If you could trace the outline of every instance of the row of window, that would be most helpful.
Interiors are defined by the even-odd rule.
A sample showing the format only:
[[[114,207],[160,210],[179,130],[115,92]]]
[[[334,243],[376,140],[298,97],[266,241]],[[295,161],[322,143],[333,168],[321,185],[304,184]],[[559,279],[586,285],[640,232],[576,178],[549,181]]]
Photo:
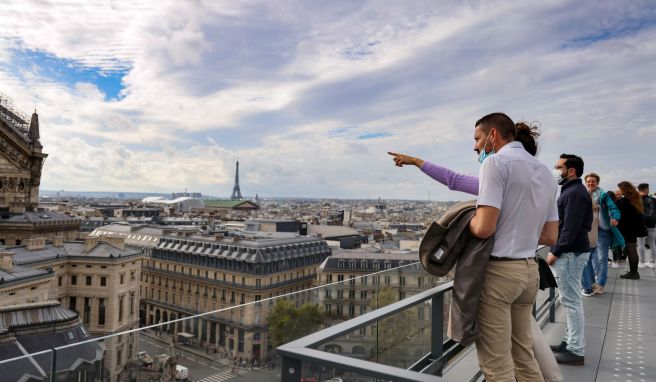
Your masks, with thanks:
[[[89,286],[93,286],[93,280],[94,276],[90,275],[84,275],[79,278],[84,278],[84,285]],[[69,281],[70,285],[78,285],[78,275],[74,274],[75,275],[70,275]],[[107,276],[96,276],[99,280],[99,286],[107,286]],[[119,279],[119,284],[124,284],[126,280],[126,274],[120,274]],[[64,276],[58,276],[58,286],[63,286]],[[130,278],[133,282],[136,278],[136,272],[131,270],[130,274]]]
[[[371,277],[372,285],[380,285],[381,275],[375,275],[373,276],[363,276],[359,277],[359,283],[363,286],[367,286]],[[399,286],[406,286],[406,276],[398,276],[398,278],[394,276],[394,280],[397,281]],[[391,275],[383,275],[383,280],[384,284],[388,286],[391,285],[393,279]],[[425,281],[423,277],[417,277],[416,279],[417,287],[420,288],[424,287]],[[356,275],[349,275],[348,285],[356,285],[357,280]],[[333,278],[333,274],[327,274],[325,279],[326,283],[332,283],[334,279]],[[337,274],[337,282],[343,282],[345,278],[345,274]]]
[[[82,319],[84,324],[89,325],[91,324],[92,297],[83,297]],[[106,298],[97,298],[98,304],[97,306],[98,310],[97,322],[95,323],[99,326],[104,326],[106,322]],[[125,294],[118,297],[118,319],[119,323],[123,321],[124,317]],[[131,292],[129,296],[129,317],[133,317],[136,310],[136,297],[135,292]],[[77,296],[69,296],[69,309],[78,313],[80,313],[77,308]]]
[[[239,279],[241,285],[248,286],[250,280],[243,276],[238,279],[239,276],[232,274],[228,282],[228,274],[224,273],[212,272],[205,270],[203,275],[200,269],[196,269],[195,276],[199,278],[203,277],[209,280],[222,281],[224,283],[228,283],[237,284]],[[164,286],[168,287],[169,279],[175,289],[176,278],[169,278],[161,276],[150,275],[142,272],[140,281],[153,284],[157,283],[158,286],[162,286],[162,282],[164,282]],[[275,276],[275,284],[294,280],[294,272]],[[268,278],[268,284],[264,284],[262,278],[256,278],[254,285],[257,289],[265,285],[274,285],[274,276]],[[186,275],[194,276],[191,268],[180,267],[180,273],[185,274],[185,268],[187,271]],[[306,276],[306,269],[302,269],[296,272],[296,279],[301,278]],[[154,268],[171,272],[169,264],[164,267],[162,263],[159,263],[159,268]],[[307,269],[307,275],[312,275],[316,271]],[[177,265],[173,265],[172,272],[177,272]],[[221,275],[221,279],[219,280],[219,275]]]

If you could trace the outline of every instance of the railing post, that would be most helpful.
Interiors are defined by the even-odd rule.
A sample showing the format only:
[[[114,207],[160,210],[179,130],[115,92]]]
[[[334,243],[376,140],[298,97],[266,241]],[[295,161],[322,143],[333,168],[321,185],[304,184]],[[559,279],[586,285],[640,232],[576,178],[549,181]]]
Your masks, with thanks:
[[[52,352],[50,370],[50,379],[49,377],[50,382],[55,382],[56,380],[56,350],[57,349],[53,348],[51,350]]]
[[[555,321],[556,305],[554,299],[555,301],[555,288],[551,287],[550,289],[549,287],[549,300],[552,302],[549,308],[549,322],[554,323]]]
[[[299,359],[294,359],[284,356],[282,357],[281,374],[281,382],[301,382],[302,367],[302,363]]]
[[[443,356],[444,350],[444,338],[443,334],[444,326],[444,294],[440,292],[432,297],[431,302],[432,317],[431,336],[431,358],[436,360]],[[442,375],[442,365],[437,372],[438,377]]]

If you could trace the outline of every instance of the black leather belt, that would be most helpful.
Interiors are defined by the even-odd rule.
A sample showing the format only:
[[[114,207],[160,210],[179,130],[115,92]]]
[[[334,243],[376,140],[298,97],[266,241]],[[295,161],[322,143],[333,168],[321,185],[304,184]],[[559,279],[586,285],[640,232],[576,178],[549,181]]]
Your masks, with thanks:
[[[537,261],[535,257],[525,258],[518,258],[502,257],[490,256],[489,260],[492,261],[515,261],[531,259]]]

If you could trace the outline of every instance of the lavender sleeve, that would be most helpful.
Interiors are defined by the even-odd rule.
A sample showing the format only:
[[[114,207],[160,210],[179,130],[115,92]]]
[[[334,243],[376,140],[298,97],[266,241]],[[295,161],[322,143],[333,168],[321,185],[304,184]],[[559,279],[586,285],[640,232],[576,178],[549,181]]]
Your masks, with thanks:
[[[421,168],[422,171],[429,176],[439,182],[445,185],[452,190],[460,191],[474,195],[478,195],[479,181],[477,176],[470,176],[454,172],[444,167],[425,161]]]

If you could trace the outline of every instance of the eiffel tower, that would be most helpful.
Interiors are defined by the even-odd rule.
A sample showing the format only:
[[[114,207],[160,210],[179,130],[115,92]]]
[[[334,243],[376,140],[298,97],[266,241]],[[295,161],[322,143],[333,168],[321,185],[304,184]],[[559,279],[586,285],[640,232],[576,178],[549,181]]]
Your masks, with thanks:
[[[240,200],[242,199],[242,195],[240,190],[239,181],[239,163],[237,160],[236,164],[236,168],[235,181],[231,197],[231,200]]]

